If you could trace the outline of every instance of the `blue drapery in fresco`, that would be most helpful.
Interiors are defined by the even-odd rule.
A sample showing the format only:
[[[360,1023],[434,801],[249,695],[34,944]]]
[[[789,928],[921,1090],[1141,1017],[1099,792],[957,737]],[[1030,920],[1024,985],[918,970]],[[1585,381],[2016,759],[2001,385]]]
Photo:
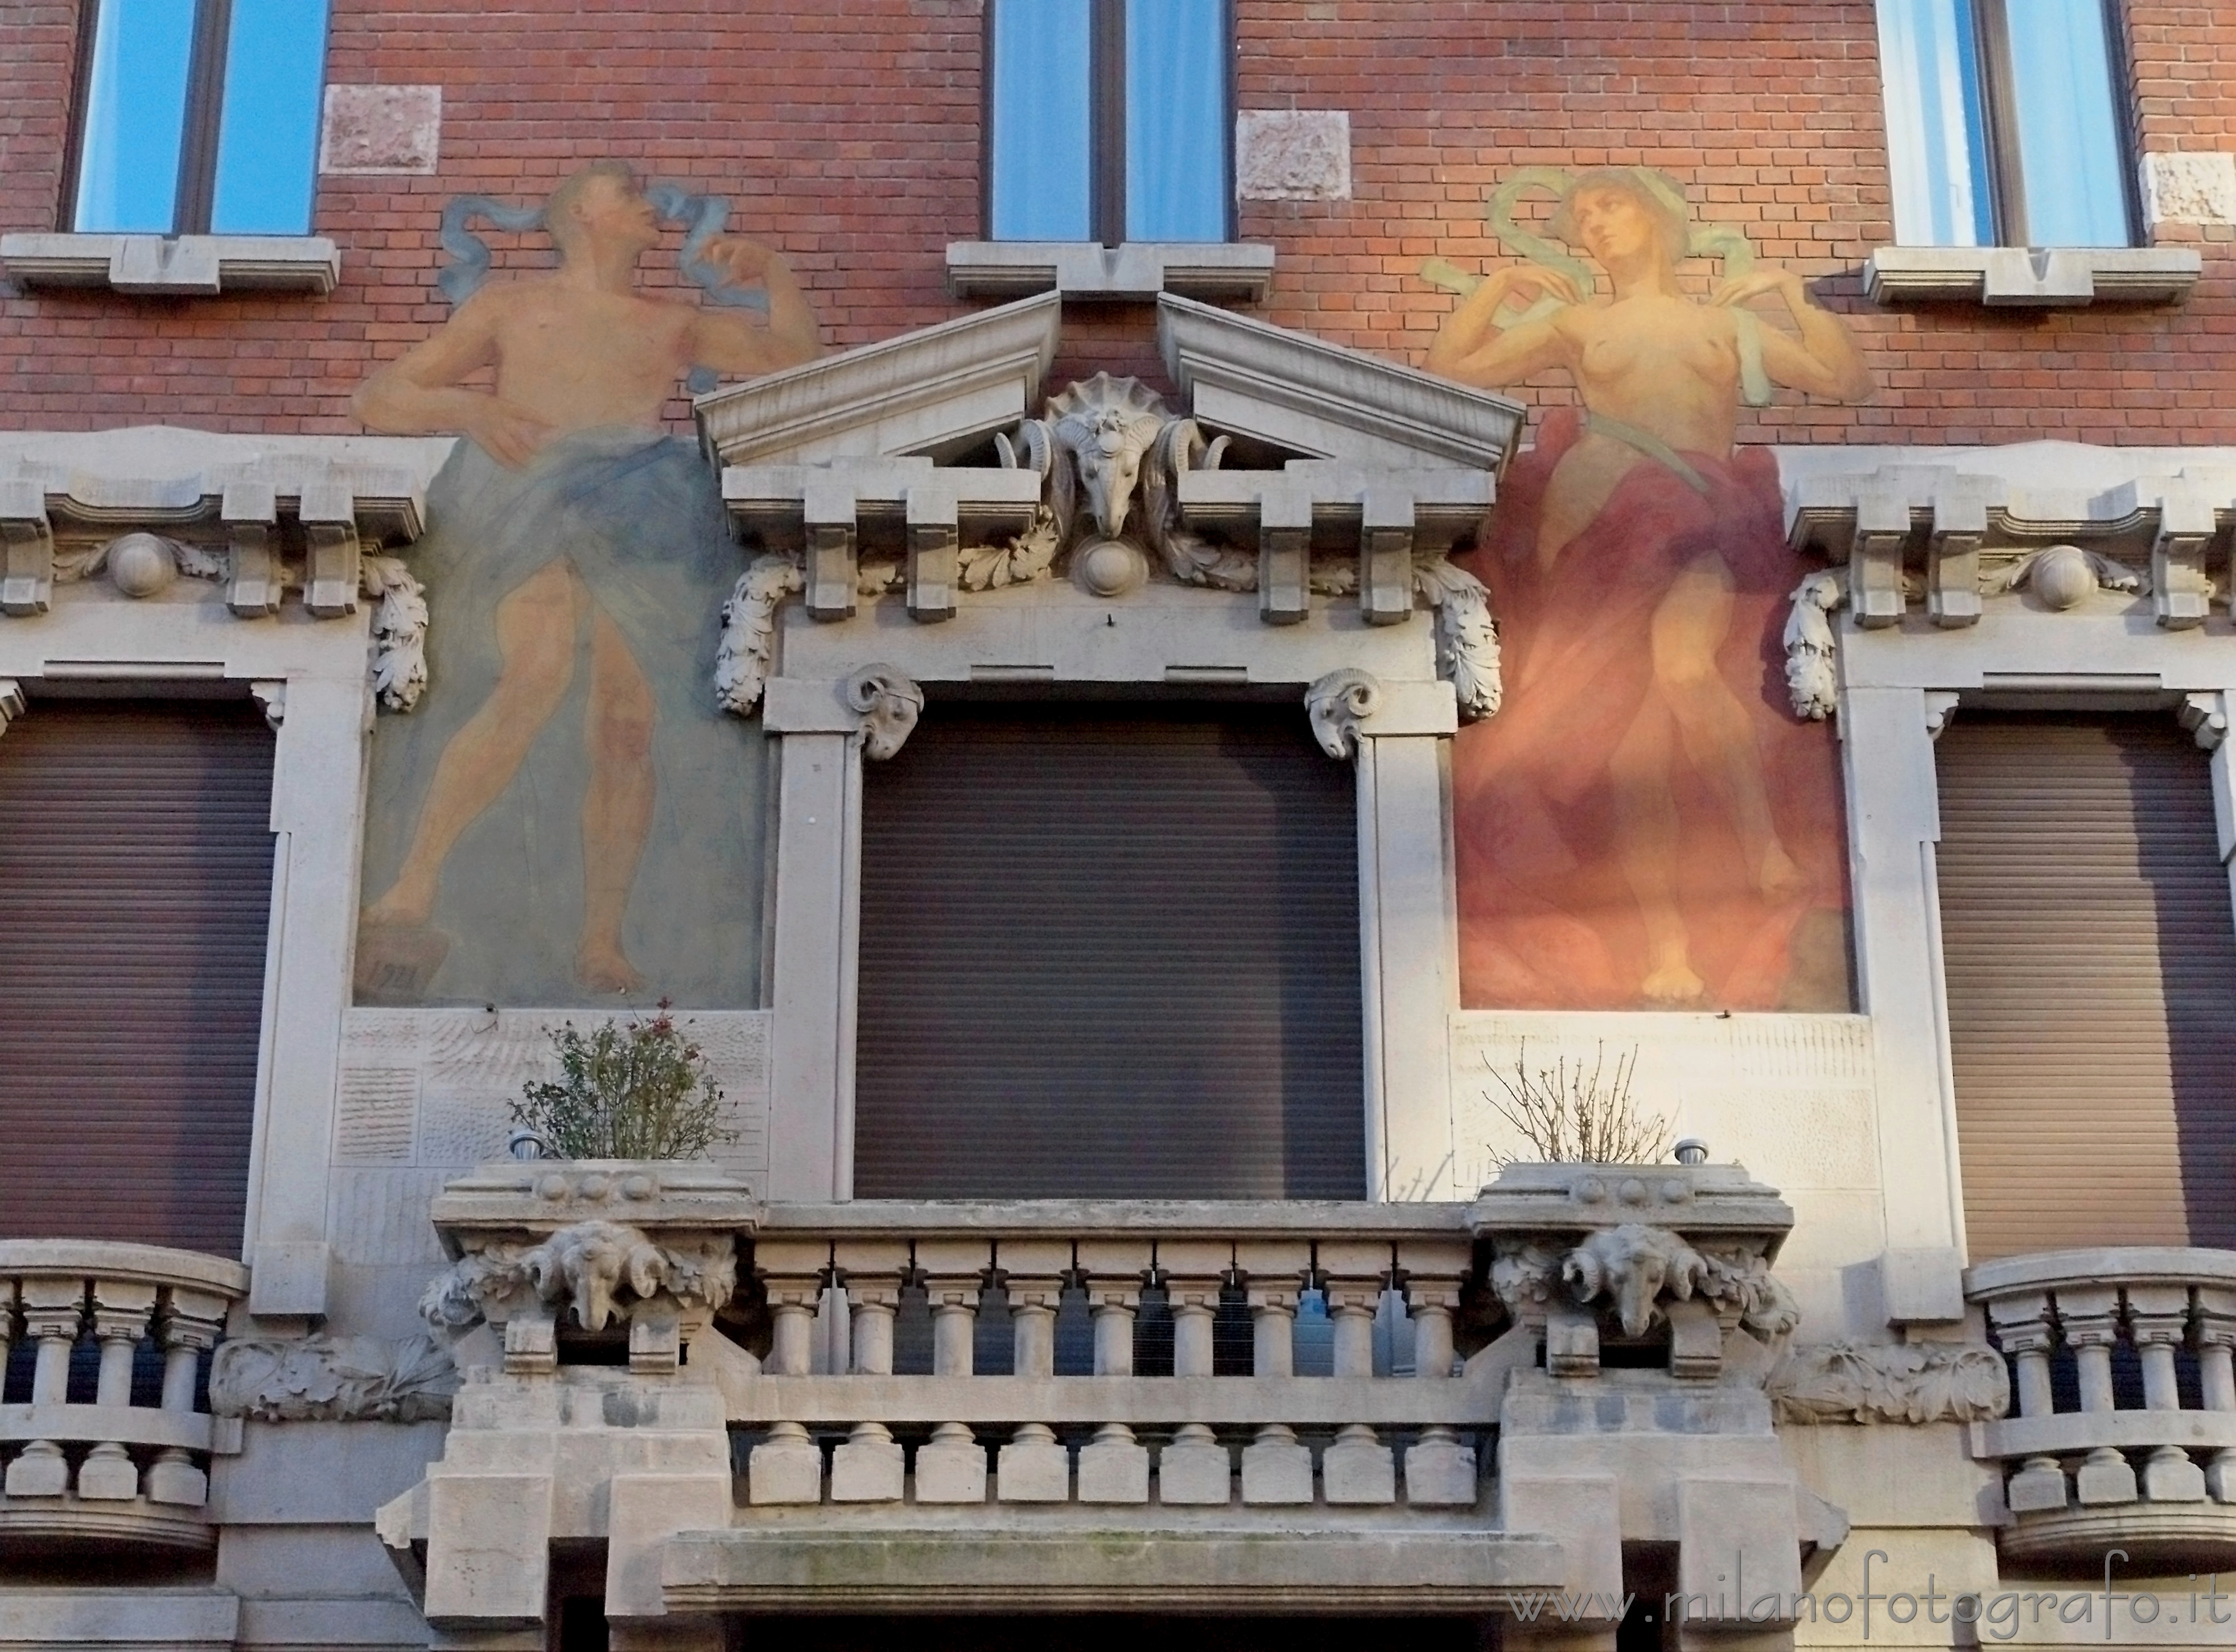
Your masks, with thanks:
[[[654,817],[628,903],[622,938],[645,989],[627,997],[589,991],[574,974],[583,906],[582,805],[590,773],[585,740],[590,615],[577,623],[572,681],[509,788],[460,838],[445,866],[431,925],[449,943],[439,966],[423,984],[359,991],[363,1002],[566,1006],[672,999],[684,1008],[747,1008],[758,1004],[766,751],[760,728],[716,711],[711,686],[723,602],[740,566],[714,476],[692,445],[648,431],[581,431],[556,441],[524,470],[508,470],[464,440],[429,491],[430,530],[411,557],[430,595],[430,689],[415,714],[382,719],[373,741],[364,882],[368,900],[393,883],[444,747],[487,699],[500,671],[494,618],[503,598],[556,559],[571,563],[596,608],[616,624],[655,697]]]

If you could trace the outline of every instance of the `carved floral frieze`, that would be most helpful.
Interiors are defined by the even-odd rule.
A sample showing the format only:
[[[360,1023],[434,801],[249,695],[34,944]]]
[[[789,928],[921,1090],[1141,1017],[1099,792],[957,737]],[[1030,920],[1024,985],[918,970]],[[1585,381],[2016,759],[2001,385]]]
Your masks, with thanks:
[[[214,1355],[209,1386],[212,1410],[216,1415],[276,1422],[313,1421],[372,1421],[408,1423],[448,1419],[460,1376],[448,1352],[424,1333],[395,1342],[368,1337],[251,1338],[226,1341]]]
[[[2000,1418],[2010,1403],[2009,1377],[2002,1356],[1985,1345],[1962,1343],[1862,1344],[1844,1340],[1792,1351],[1771,1372],[1765,1385],[1778,1420],[1788,1424],[1967,1423]]]

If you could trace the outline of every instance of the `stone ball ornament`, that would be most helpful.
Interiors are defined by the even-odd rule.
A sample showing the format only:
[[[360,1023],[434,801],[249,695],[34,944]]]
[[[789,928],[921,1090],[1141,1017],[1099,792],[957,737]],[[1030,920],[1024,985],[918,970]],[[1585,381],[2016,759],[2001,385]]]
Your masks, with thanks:
[[[176,581],[179,570],[174,555],[167,541],[151,533],[135,532],[124,535],[110,543],[105,558],[109,573],[117,589],[130,598],[143,599],[158,596]]]
[[[1089,595],[1113,600],[1141,589],[1147,582],[1150,571],[1147,554],[1128,540],[1096,537],[1082,545],[1071,561],[1075,582]]]
[[[2086,552],[2073,545],[2056,545],[2045,550],[2034,561],[2028,576],[2029,585],[2044,605],[2055,611],[2071,610],[2100,589],[2099,576]]]

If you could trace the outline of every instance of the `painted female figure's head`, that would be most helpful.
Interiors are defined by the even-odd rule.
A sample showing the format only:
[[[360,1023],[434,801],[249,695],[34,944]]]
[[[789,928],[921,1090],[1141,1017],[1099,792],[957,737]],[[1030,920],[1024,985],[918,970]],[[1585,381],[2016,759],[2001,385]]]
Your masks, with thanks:
[[[1671,185],[1657,190],[1641,168],[1605,168],[1582,172],[1568,183],[1548,225],[1553,235],[1591,256],[1607,269],[1646,260],[1674,266],[1687,254],[1691,227],[1681,194]]]

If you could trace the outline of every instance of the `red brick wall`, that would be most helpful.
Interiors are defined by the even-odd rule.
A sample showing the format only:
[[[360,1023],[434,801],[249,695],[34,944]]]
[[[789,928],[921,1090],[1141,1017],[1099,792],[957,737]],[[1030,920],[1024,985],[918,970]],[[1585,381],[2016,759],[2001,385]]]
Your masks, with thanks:
[[[1453,301],[1417,274],[1431,253],[1479,269],[1496,255],[1482,219],[1490,188],[1519,165],[1650,162],[1680,177],[1701,215],[1743,227],[1766,259],[1799,269],[1864,338],[1882,389],[1865,407],[1807,406],[1789,394],[1751,420],[1752,439],[1980,443],[2054,436],[2101,442],[2236,443],[2236,263],[2227,230],[2206,238],[2206,278],[2185,308],[1988,313],[1967,306],[1880,311],[1860,299],[1861,260],[1892,236],[1871,0],[1238,0],[1241,105],[1351,111],[1355,199],[1339,203],[1247,203],[1241,231],[1279,247],[1271,319],[1413,360]],[[347,395],[370,365],[394,355],[448,313],[432,285],[440,204],[459,192],[530,200],[582,160],[608,155],[733,197],[734,224],[787,250],[834,345],[860,344],[957,313],[942,290],[944,243],[977,234],[981,30],[978,0],[510,0],[501,10],[436,0],[335,0],[330,79],[444,86],[443,161],[437,176],[322,179],[316,227],[343,246],[344,284],[332,297],[165,301],[85,295],[0,298],[1,425],[68,429],[161,421],[235,430],[348,432]],[[60,192],[76,6],[21,0],[0,11],[0,228],[52,228]],[[2217,4],[2128,0],[2137,109],[2145,148],[2236,149],[2236,10]],[[1105,365],[1155,375],[1148,312],[1139,308],[1076,314],[1059,372]],[[535,247],[498,254],[500,270],[544,260]],[[1542,405],[1568,396],[1552,378],[1525,393]]]

